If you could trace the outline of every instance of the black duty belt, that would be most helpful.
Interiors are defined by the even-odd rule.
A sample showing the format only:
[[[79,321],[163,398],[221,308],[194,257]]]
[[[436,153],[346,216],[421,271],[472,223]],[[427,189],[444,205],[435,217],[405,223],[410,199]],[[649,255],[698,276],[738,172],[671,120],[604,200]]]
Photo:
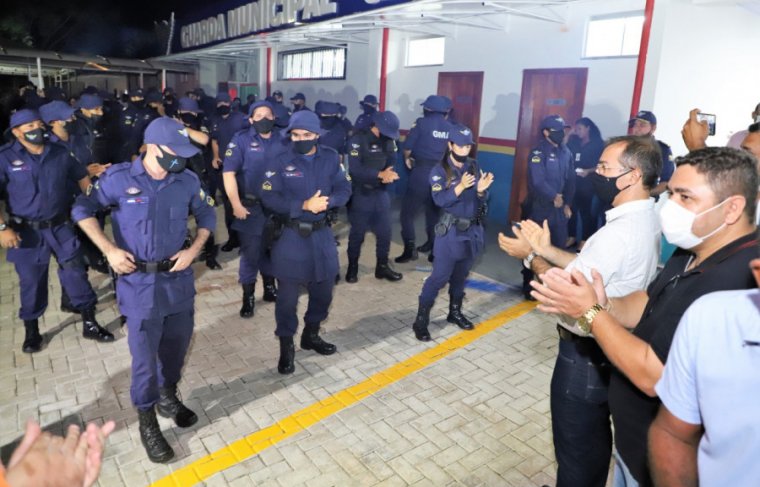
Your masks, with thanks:
[[[323,228],[327,226],[328,224],[326,219],[324,219],[312,222],[306,222],[296,219],[292,219],[285,222],[286,227],[294,229],[298,231],[299,235],[305,238],[311,235],[312,232]]]
[[[250,208],[260,204],[260,200],[255,195],[249,194],[245,194],[241,199],[241,203],[246,207]]]
[[[61,214],[49,220],[31,220],[16,216],[11,216],[11,223],[18,227],[30,228],[36,230],[51,228],[62,224],[70,220],[67,214]]]
[[[459,231],[465,231],[469,229],[472,225],[477,225],[481,224],[480,218],[467,218],[457,217],[450,213],[444,212],[440,220],[441,223],[447,226],[452,226],[456,227]]]
[[[160,261],[156,262],[152,262],[136,261],[135,264],[136,268],[136,272],[148,273],[152,273],[167,272],[173,267],[176,261],[167,259]]]

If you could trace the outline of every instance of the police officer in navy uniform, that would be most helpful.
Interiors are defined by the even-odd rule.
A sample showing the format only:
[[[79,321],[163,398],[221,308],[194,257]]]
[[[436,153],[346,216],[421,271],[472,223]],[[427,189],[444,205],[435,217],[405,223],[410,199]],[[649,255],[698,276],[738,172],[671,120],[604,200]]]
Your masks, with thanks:
[[[375,278],[398,282],[403,276],[392,269],[389,264],[389,257],[391,233],[390,214],[391,206],[387,187],[400,178],[394,169],[397,152],[396,141],[399,137],[399,120],[391,111],[373,113],[370,127],[357,133],[350,140],[349,164],[351,169],[353,187],[352,200],[348,213],[351,226],[348,245],[348,269],[346,275],[346,282],[353,283],[358,282],[358,264],[361,247],[366,233],[369,229],[376,235],[376,259]]]
[[[306,106],[305,101],[305,94],[298,92],[294,96],[290,98],[291,104],[292,102],[293,108],[292,113],[295,113],[299,111],[304,110],[310,111],[310,109]]]
[[[109,140],[106,131],[102,122],[104,114],[104,103],[102,98],[96,94],[83,93],[77,103],[78,110],[74,113],[74,119],[70,126],[70,132],[75,140],[83,140],[89,154],[83,154],[78,158],[80,163],[84,164],[90,177],[97,177],[109,167],[111,160],[109,156],[110,148],[106,147]]]
[[[319,100],[315,105],[315,111],[319,117],[320,121],[320,126],[324,132],[320,136],[319,140],[320,145],[329,147],[333,149],[343,157],[347,150],[347,145],[349,134],[345,126],[342,122],[340,111],[341,106],[338,103]]]
[[[376,111],[377,113],[378,101],[375,95],[368,94],[359,103],[362,108],[363,112],[362,114],[358,116],[354,125],[356,131],[367,130],[372,126],[372,116]]]
[[[198,178],[193,172],[185,170],[186,160],[199,152],[181,123],[167,117],[161,117],[150,123],[145,132],[146,153],[131,162],[114,165],[96,183],[88,196],[82,195],[77,199],[72,214],[75,220],[107,256],[110,264],[121,275],[117,282],[118,303],[121,313],[127,317],[128,341],[132,362],[131,400],[138,411],[141,440],[151,461],[164,463],[174,458],[173,450],[162,434],[156,418],[156,407],[162,416],[172,418],[179,427],[188,427],[197,422],[196,414],[184,406],[177,396],[177,386],[193,331],[194,301],[195,292],[191,264],[215,226],[216,220],[212,199],[202,189]],[[110,241],[93,215],[98,209],[107,206],[111,207],[115,243]],[[183,248],[187,233],[188,218],[191,213],[197,222],[197,234],[190,248]]]
[[[196,101],[188,97],[183,97],[177,103],[175,111],[176,119],[184,125],[191,141],[200,151],[187,160],[187,168],[194,172],[200,180],[202,189],[208,193],[208,175],[204,153],[209,152],[210,131],[204,122],[201,109]],[[222,266],[217,260],[219,247],[215,242],[213,231],[208,238],[200,255],[200,259],[205,261],[207,267],[212,270],[221,270]]]
[[[249,124],[247,115],[237,112],[232,112],[230,94],[222,92],[216,95],[216,112],[211,120],[212,156],[211,165],[208,169],[211,178],[209,190],[214,198],[217,190],[221,190],[222,201],[224,205],[225,223],[229,237],[227,242],[220,249],[225,252],[229,252],[240,246],[238,235],[232,227],[234,219],[231,205],[222,181],[222,165],[226,150],[234,135],[238,132],[247,128]]]
[[[663,164],[658,184],[650,191],[651,196],[657,198],[662,193],[667,190],[667,184],[673,174],[675,167],[674,157],[671,149],[669,145],[655,138],[654,134],[657,128],[657,120],[655,115],[650,111],[638,111],[636,116],[629,120],[631,127],[631,134],[638,136],[649,136],[653,142],[657,144],[661,152]]]
[[[575,194],[575,174],[572,154],[565,144],[565,121],[558,115],[549,115],[542,120],[539,127],[541,139],[535,149],[529,154],[528,169],[528,193],[530,211],[526,217],[540,225],[546,220],[551,232],[551,242],[555,247],[564,248],[568,235],[568,221],[572,214],[571,204]],[[523,291],[526,298],[532,300],[530,282],[534,276],[529,268],[523,268]]]
[[[50,129],[49,140],[62,145],[67,148],[72,156],[79,165],[86,171],[92,160],[92,152],[88,142],[88,137],[70,133],[73,131],[75,108],[72,108],[69,104],[62,101],[53,101],[39,107],[39,113],[43,121]]]
[[[280,341],[280,358],[277,370],[282,374],[293,373],[295,351],[293,339],[298,327],[297,307],[299,287],[306,286],[310,300],[304,318],[304,328],[301,339],[301,348],[325,355],[335,354],[336,347],[319,337],[320,324],[327,317],[338,267],[338,256],[333,234],[326,220],[326,211],[345,205],[352,193],[350,180],[339,160],[339,155],[333,149],[318,145],[318,138],[322,132],[317,115],[310,111],[294,112],[286,131],[291,136],[292,145],[273,159],[266,172],[261,194],[264,205],[279,215],[282,223],[281,235],[274,242],[271,251],[274,274],[278,281],[278,295],[275,309],[276,333]]]
[[[14,263],[19,278],[21,307],[18,315],[24,322],[26,333],[22,349],[26,354],[40,351],[43,340],[39,332],[38,319],[44,312],[48,304],[48,267],[51,254],[55,256],[59,266],[58,273],[62,288],[66,290],[72,306],[80,312],[84,323],[82,337],[103,342],[113,342],[114,336],[98,324],[95,317],[96,296],[88,280],[79,242],[69,219],[69,211],[72,201],[71,186],[65,181],[75,181],[83,191],[91,183],[85,169],[76,163],[69,150],[62,145],[47,141],[40,116],[36,110],[22,109],[11,115],[10,124],[15,141],[0,148],[0,194],[7,194],[6,206],[9,219],[0,218],[0,245],[7,250],[7,260]]]
[[[418,311],[413,327],[416,338],[421,341],[430,341],[431,337],[428,328],[430,312],[439,291],[448,283],[450,300],[447,321],[465,330],[471,330],[475,326],[462,313],[465,280],[473,265],[475,258],[483,251],[484,245],[483,219],[485,215],[489,188],[493,181],[493,174],[481,171],[476,161],[468,157],[473,143],[472,130],[462,125],[453,125],[449,131],[447,156],[429,173],[429,186],[436,205],[442,209],[442,215],[436,227],[436,237],[434,245],[435,258],[431,275],[425,280],[419,299]]]
[[[249,110],[249,120],[251,127],[237,133],[229,144],[225,154],[223,175],[225,190],[229,197],[235,219],[232,225],[239,237],[240,247],[239,282],[242,286],[242,305],[239,315],[244,318],[253,317],[255,300],[254,293],[257,274],[261,272],[264,289],[263,299],[269,303],[277,300],[277,292],[270,262],[263,240],[264,230],[268,214],[261,201],[261,193],[268,162],[279,152],[285,150],[285,144],[279,130],[274,129],[275,120],[273,107],[269,102],[259,101],[252,104]]]
[[[417,259],[417,251],[426,252],[433,250],[433,243],[435,238],[434,227],[438,219],[439,209],[433,202],[428,183],[428,177],[432,168],[442,160],[446,152],[451,124],[447,121],[446,116],[452,106],[451,100],[444,96],[431,95],[422,103],[424,116],[418,119],[412,127],[404,144],[404,157],[407,168],[411,170],[403,199],[400,217],[402,229],[401,234],[404,245],[404,252],[394,260],[398,263],[402,263]],[[414,221],[417,211],[422,208],[425,210],[425,224],[427,240],[422,246],[415,248],[415,234]]]
[[[149,121],[155,118],[148,107],[147,109],[144,92],[140,87],[129,91],[129,100],[126,106],[122,108],[119,119],[120,150],[118,160],[127,161],[133,160],[139,153],[143,138],[143,133]]]

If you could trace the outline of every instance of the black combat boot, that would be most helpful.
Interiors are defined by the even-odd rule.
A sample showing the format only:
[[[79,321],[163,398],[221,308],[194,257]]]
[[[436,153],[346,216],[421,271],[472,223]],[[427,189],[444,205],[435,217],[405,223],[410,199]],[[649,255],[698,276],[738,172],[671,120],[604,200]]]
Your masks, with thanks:
[[[138,410],[139,428],[142,443],[151,462],[158,463],[167,463],[174,457],[174,453],[171,447],[166,440],[161,431],[157,419],[155,409],[152,407],[146,411]]]
[[[473,323],[464,316],[461,309],[462,305],[463,297],[455,298],[451,295],[450,298],[449,313],[447,317],[447,322],[455,324],[463,330],[472,330],[474,327]]]
[[[378,279],[385,279],[393,282],[401,280],[403,276],[401,273],[395,272],[388,262],[386,257],[386,259],[378,259],[375,270],[375,277]]]
[[[186,428],[195,424],[198,420],[197,415],[183,404],[177,396],[177,389],[176,385],[172,386],[159,387],[160,400],[157,404],[157,412],[163,417],[174,419],[176,425],[182,428]]]
[[[255,299],[254,295],[255,287],[255,282],[250,284],[243,284],[242,287],[243,293],[242,306],[239,313],[242,318],[251,318],[254,314],[254,305]]]
[[[433,247],[433,241],[431,240],[427,240],[423,245],[419,246],[416,250],[420,252],[425,253],[432,251]]]
[[[277,289],[275,283],[275,279],[273,276],[263,275],[262,273],[262,278],[264,286],[264,290],[263,299],[266,302],[276,302],[277,298]]]
[[[358,282],[358,258],[356,259],[349,259],[348,267],[346,274],[346,282],[350,283],[354,283]]]
[[[96,311],[94,307],[81,311],[81,315],[83,322],[83,337],[89,339],[95,340],[99,342],[114,342],[114,335],[104,328],[100,326],[96,320],[95,315]]]
[[[40,351],[43,341],[43,339],[39,332],[38,319],[24,321],[25,333],[25,338],[21,348],[24,353],[35,353]]]
[[[294,373],[295,368],[294,364],[295,350],[293,336],[289,337],[279,337],[280,345],[280,356],[278,364],[278,373],[285,375]]]
[[[61,311],[65,312],[78,314],[80,312],[75,308],[74,308],[66,291],[62,287],[61,292]]]
[[[413,327],[413,330],[417,339],[424,342],[430,341],[431,337],[428,330],[429,318],[432,306],[424,306],[420,303]]]
[[[219,251],[219,247],[215,243],[214,235],[212,233],[206,241],[204,245],[204,254],[206,265],[209,269],[216,270],[222,269],[222,267],[217,260],[217,258]]]
[[[402,254],[393,260],[397,263],[405,263],[413,260],[417,260],[418,256],[418,253],[415,247],[415,244],[413,240],[404,242],[404,250]]]
[[[301,348],[304,350],[313,350],[319,354],[324,355],[330,355],[335,353],[337,349],[335,345],[324,341],[319,335],[320,324],[305,324],[305,325],[301,338]]]
[[[220,248],[224,252],[230,252],[236,248],[240,247],[240,244],[237,232],[233,231],[230,231],[229,240]]]

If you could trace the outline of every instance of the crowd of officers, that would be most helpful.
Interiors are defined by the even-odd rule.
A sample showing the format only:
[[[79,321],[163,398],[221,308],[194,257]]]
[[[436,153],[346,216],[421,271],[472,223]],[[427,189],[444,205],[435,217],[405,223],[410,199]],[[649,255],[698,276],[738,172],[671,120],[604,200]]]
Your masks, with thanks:
[[[26,326],[22,352],[37,353],[45,344],[37,323],[48,305],[48,268],[51,255],[57,259],[63,310],[81,314],[84,338],[110,343],[115,337],[95,320],[97,297],[88,280],[88,267],[111,275],[132,358],[131,400],[138,412],[141,439],[151,461],[168,463],[175,454],[158,427],[156,413],[173,419],[180,428],[196,424],[198,417],[179,400],[177,388],[194,328],[194,281],[191,263],[202,259],[210,269],[220,269],[215,240],[217,195],[221,196],[229,238],[220,250],[240,249],[239,279],[242,289],[241,318],[253,317],[255,282],[261,273],[264,300],[275,302],[276,335],[280,343],[279,374],[292,374],[295,369],[295,336],[298,326],[297,305],[300,288],[306,288],[309,297],[299,346],[326,356],[337,350],[320,336],[320,324],[327,318],[339,272],[338,243],[332,231],[339,209],[347,206],[349,225],[347,283],[358,282],[360,250],[368,230],[376,235],[376,278],[396,282],[404,277],[389,265],[391,231],[389,186],[401,178],[394,168],[398,156],[399,120],[391,111],[378,111],[377,97],[369,95],[359,102],[364,112],[352,125],[345,117],[346,107],[324,100],[309,109],[301,92],[291,98],[292,111],[285,107],[279,90],[260,102],[249,96],[246,105],[222,92],[211,98],[199,89],[179,97],[168,87],[165,91],[133,89],[119,101],[89,86],[74,100],[66,100],[62,90],[22,90],[22,104],[10,115],[5,145],[0,148],[0,192],[6,204],[5,215],[0,214],[0,241],[18,274],[20,285],[20,318]],[[464,281],[483,245],[483,222],[492,174],[483,172],[469,154],[474,143],[471,129],[447,120],[452,101],[433,94],[422,103],[423,113],[409,132],[403,153],[410,174],[402,210],[404,250],[395,262],[416,260],[419,252],[428,252],[434,269],[422,289],[413,330],[418,340],[429,341],[429,314],[439,290],[449,283],[450,305],[447,321],[467,330],[474,326],[463,314]],[[414,210],[425,207],[427,242],[415,246]],[[195,232],[188,228],[190,214],[195,218]],[[103,230],[110,220],[113,237]]]

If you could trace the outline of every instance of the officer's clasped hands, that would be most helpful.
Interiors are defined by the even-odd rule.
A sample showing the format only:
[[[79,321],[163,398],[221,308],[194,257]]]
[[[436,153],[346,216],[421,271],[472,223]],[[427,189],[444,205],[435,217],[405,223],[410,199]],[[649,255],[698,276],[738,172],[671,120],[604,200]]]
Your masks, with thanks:
[[[459,193],[471,187],[475,184],[475,176],[467,172],[465,172],[462,176],[460,181],[458,185],[460,189]]]
[[[303,209],[312,213],[317,214],[326,211],[328,207],[329,197],[325,196],[321,196],[321,190],[318,190],[313,196],[304,202]]]
[[[384,184],[390,184],[399,179],[399,176],[391,166],[378,173],[378,177],[382,182]]]

